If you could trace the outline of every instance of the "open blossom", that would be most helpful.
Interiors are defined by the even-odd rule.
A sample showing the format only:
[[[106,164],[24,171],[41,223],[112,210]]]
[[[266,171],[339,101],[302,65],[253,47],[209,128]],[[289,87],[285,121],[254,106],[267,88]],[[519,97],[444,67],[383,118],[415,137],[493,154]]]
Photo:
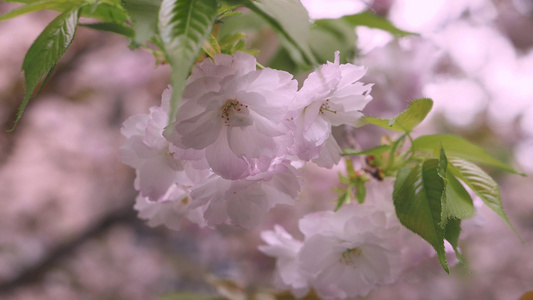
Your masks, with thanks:
[[[297,196],[300,186],[292,168],[282,163],[276,163],[268,171],[258,175],[239,180],[228,180],[214,174],[193,187],[191,192],[192,202],[191,207],[206,206],[204,217],[208,226],[214,227],[223,224],[229,224],[239,226],[248,229],[255,227],[262,221],[268,210],[277,204],[293,204]]]
[[[305,216],[300,222],[300,230],[305,234],[305,241],[299,254],[301,271],[309,278],[317,294],[325,299],[343,299],[356,296],[365,296],[377,286],[394,282],[400,270],[399,265],[400,252],[389,243],[389,239],[395,234],[395,230],[386,227],[386,217],[383,212],[372,208],[358,205],[348,205],[335,212],[319,212]]]
[[[276,269],[274,275],[274,285],[281,290],[290,290],[298,298],[305,296],[309,291],[309,284],[307,279],[300,269],[298,257],[298,254],[304,242],[295,239],[282,227],[276,224],[273,231],[263,231],[261,234],[262,239],[268,244],[264,245],[260,245],[258,249],[267,255],[277,258],[276,265]]]
[[[168,115],[170,96],[170,89],[166,89],[162,96],[162,104],[159,108],[155,106],[150,108],[150,114],[145,114],[135,115],[129,118],[124,122],[121,132],[127,139],[125,143],[120,149],[120,156],[122,161],[136,169],[137,177],[136,183],[141,195],[151,201],[163,201],[171,186],[177,183],[181,185],[191,185],[200,178],[207,175],[207,171],[199,171],[191,167],[188,163],[175,158],[173,148],[163,135],[164,129],[168,123]]]
[[[309,214],[300,220],[299,226],[305,237],[304,241],[300,244],[294,241],[290,235],[278,228],[274,231],[266,231],[262,235],[267,245],[259,247],[264,253],[277,258],[275,284],[278,289],[290,289],[296,297],[301,297],[308,288],[312,288],[321,299],[343,299],[366,295],[377,286],[394,282],[400,270],[399,262],[400,252],[392,247],[388,240],[394,235],[395,230],[386,227],[386,217],[384,213],[373,208],[359,205],[347,205],[336,212],[320,212]]]
[[[183,166],[180,162],[175,160],[169,150],[169,144],[163,136],[163,130],[168,121],[168,113],[161,107],[150,107],[150,114],[145,114],[135,115],[129,118],[124,122],[121,132],[128,139],[120,149],[121,160],[132,167],[136,168],[138,185],[141,195],[152,201],[161,201],[168,190],[176,181],[180,179]],[[163,93],[163,102],[168,102],[169,92]]]
[[[401,243],[397,243],[399,238],[414,236],[414,234],[402,229],[394,211],[391,195],[393,181],[382,182],[372,181],[367,184],[368,189],[367,198],[364,204],[345,205],[337,211],[325,211],[308,214],[299,221],[299,229],[304,235],[304,241],[295,240],[286,232],[277,226],[273,231],[266,231],[262,233],[263,240],[268,244],[259,247],[262,252],[277,259],[274,283],[279,290],[289,290],[297,297],[301,297],[312,288],[321,299],[343,299],[366,295],[379,285],[389,284],[395,281],[403,266]]]
[[[289,290],[297,297],[303,297],[311,288],[322,299],[349,299],[359,296],[365,296],[378,286],[393,283],[400,273],[435,255],[435,249],[419,236],[402,226],[396,215],[392,198],[394,180],[386,178],[382,181],[372,180],[366,183],[367,192],[365,203],[345,205],[337,211],[322,211],[305,215],[299,222],[299,229],[304,235],[304,241],[296,240],[282,228],[276,225],[273,231],[264,231],[261,235],[266,244],[259,246],[259,250],[268,255],[276,258],[276,269],[274,273],[274,286],[280,290]],[[451,254],[454,250],[447,244],[446,251]]]
[[[361,111],[372,98],[369,94],[372,85],[365,85],[359,81],[366,72],[365,68],[349,64],[339,65],[339,52],[335,52],[335,62],[329,62],[310,74],[297,94],[293,108],[295,112],[297,125],[295,133],[297,152],[300,158],[304,160],[314,160],[318,165],[330,168],[340,160],[341,150],[331,133],[331,127],[342,125],[361,126],[363,124]]]
[[[165,197],[165,201],[159,202],[154,202],[149,200],[141,195],[137,196],[134,209],[138,211],[139,218],[147,221],[147,224],[152,227],[164,225],[170,229],[179,230],[182,218],[187,218],[188,220],[201,226],[206,226],[205,221],[203,218],[203,207],[199,207],[192,209],[190,207],[190,201],[189,192],[185,189],[177,185],[173,185],[169,190]]]
[[[231,180],[242,179],[266,171],[275,158],[279,157],[291,147],[291,140],[287,138],[288,132],[285,121],[290,104],[297,90],[297,83],[289,73],[267,68],[262,70],[255,70],[256,62],[254,56],[238,51],[233,57],[221,54],[215,56],[214,62],[207,58],[194,69],[186,88],[183,103],[177,117],[174,133],[169,139],[174,145],[186,149],[204,150],[206,160],[212,171],[223,178]]]

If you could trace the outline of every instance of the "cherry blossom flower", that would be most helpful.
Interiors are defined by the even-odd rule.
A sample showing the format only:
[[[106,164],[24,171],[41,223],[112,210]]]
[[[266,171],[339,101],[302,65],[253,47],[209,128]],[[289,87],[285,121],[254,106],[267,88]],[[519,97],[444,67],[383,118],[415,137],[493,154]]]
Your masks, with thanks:
[[[392,181],[378,183],[377,181],[369,184],[367,199],[364,204],[346,205],[337,211],[325,211],[308,214],[299,221],[299,228],[305,237],[303,241],[296,240],[280,227],[276,226],[274,230],[262,232],[262,238],[267,244],[258,248],[265,254],[277,258],[273,284],[280,290],[290,290],[297,297],[302,297],[312,288],[321,299],[343,299],[366,295],[379,285],[389,284],[395,281],[402,269],[402,250],[397,242],[397,235],[404,236],[407,230],[401,232],[401,226],[394,213],[391,195],[386,193],[392,190]],[[414,236],[413,232],[407,235]]]
[[[270,208],[278,204],[293,204],[300,187],[298,180],[292,167],[282,163],[277,163],[272,165],[268,171],[258,175],[239,180],[227,180],[218,175],[214,174],[193,187],[191,193],[192,201],[191,208],[206,206],[204,216],[208,225],[212,227],[224,224],[236,225],[248,229],[255,227],[260,223]]]
[[[384,213],[369,207],[357,205],[347,205],[336,212],[320,212],[308,215],[300,220],[300,230],[305,234],[305,240],[299,254],[300,268],[310,279],[317,294],[324,299],[342,299],[358,296],[365,296],[378,285],[393,283],[400,269],[399,264],[400,252],[392,247],[388,240],[394,235],[395,230],[386,228],[386,217]]]
[[[147,201],[159,202],[167,200],[169,191],[174,185],[179,184],[180,187],[189,186],[208,175],[208,170],[196,170],[191,163],[181,160],[176,159],[177,154],[173,150],[175,149],[166,139],[163,135],[164,129],[168,123],[168,112],[171,89],[167,89],[162,96],[162,105],[159,107],[151,107],[149,114],[145,114],[135,115],[129,118],[124,122],[121,132],[127,139],[125,143],[120,149],[120,157],[123,162],[135,168],[137,176],[135,186],[139,190],[142,197],[146,197]]]
[[[349,64],[339,65],[339,54],[337,50],[334,63],[329,62],[310,74],[297,94],[293,106],[296,122],[295,137],[298,156],[304,160],[312,160],[321,166],[330,168],[340,160],[341,149],[331,134],[331,127],[342,125],[360,126],[364,124],[361,111],[372,98],[369,94],[371,85],[358,82],[366,72],[365,68]]]
[[[299,267],[298,254],[304,242],[295,239],[282,227],[276,224],[273,231],[263,231],[261,234],[262,239],[268,244],[264,245],[260,245],[258,249],[265,254],[277,258],[276,265],[276,269],[273,282],[275,287],[280,290],[290,290],[298,298],[305,296],[309,291],[310,287],[307,279],[301,271]]]
[[[185,218],[192,222],[205,227],[205,221],[203,218],[203,207],[198,207],[194,209],[190,209],[190,199],[188,191],[176,185],[172,185],[169,189],[164,201],[160,202],[155,202],[148,200],[148,198],[141,195],[137,196],[134,209],[138,211],[138,215],[140,219],[146,220],[149,226],[154,227],[164,225],[170,229],[179,230],[182,219]]]
[[[214,62],[208,59],[197,65],[193,71],[185,91],[183,104],[178,114],[174,132],[168,139],[176,146],[186,149],[204,150],[206,160],[212,171],[225,179],[233,180],[240,179],[266,171],[276,157],[282,156],[291,146],[291,140],[287,139],[288,131],[285,121],[290,104],[297,90],[297,83],[289,73],[267,68],[262,70],[255,70],[255,57],[238,51],[233,57],[221,54],[215,56]]]

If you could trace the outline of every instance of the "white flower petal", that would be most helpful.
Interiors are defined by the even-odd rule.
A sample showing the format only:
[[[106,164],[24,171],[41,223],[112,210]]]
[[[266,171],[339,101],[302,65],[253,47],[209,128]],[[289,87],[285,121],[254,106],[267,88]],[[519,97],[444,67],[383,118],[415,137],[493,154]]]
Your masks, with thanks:
[[[228,215],[234,224],[245,228],[250,229],[258,225],[263,219],[269,208],[269,202],[267,196],[261,188],[259,182],[256,182],[243,189],[242,188],[234,190],[230,188],[226,194]]]
[[[337,143],[333,136],[334,135],[330,135],[324,144],[321,150],[319,157],[313,160],[317,165],[323,167],[327,168],[331,168],[339,162],[342,154],[342,150]]]
[[[242,179],[250,175],[250,167],[246,160],[237,156],[231,149],[228,143],[228,137],[225,128],[221,133],[216,141],[207,147],[205,152],[207,161],[214,172],[224,178],[232,180]]]
[[[182,135],[181,140],[181,144],[188,148],[203,149],[214,142],[220,134],[222,128],[222,124],[216,111],[207,111],[177,124],[175,130]],[[179,137],[173,134],[171,141],[173,142]]]

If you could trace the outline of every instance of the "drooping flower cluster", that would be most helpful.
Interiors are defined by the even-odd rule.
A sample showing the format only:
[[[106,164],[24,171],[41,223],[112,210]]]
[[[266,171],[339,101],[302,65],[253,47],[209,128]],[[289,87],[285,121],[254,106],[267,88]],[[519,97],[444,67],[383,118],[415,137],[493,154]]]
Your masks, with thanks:
[[[303,297],[312,288],[321,299],[343,299],[366,295],[377,286],[394,282],[400,270],[401,252],[395,243],[393,238],[401,229],[395,216],[391,201],[386,202],[384,197],[376,199],[367,199],[364,205],[346,205],[337,211],[327,211],[312,213],[305,216],[299,221],[299,229],[304,235],[304,241],[295,240],[281,227],[276,225],[273,231],[262,231],[262,238],[267,244],[258,248],[266,254],[277,258],[276,271],[274,283],[277,288],[283,290],[291,290],[296,297]]]
[[[358,82],[365,73],[364,68],[348,64],[340,65],[338,52],[333,63],[329,62],[313,72],[298,91],[298,83],[289,73],[268,68],[257,70],[255,57],[238,51],[232,56],[219,54],[196,65],[187,83],[181,107],[171,125],[173,130],[169,136],[163,135],[168,122],[170,89],[164,92],[161,107],[152,107],[149,114],[133,116],[125,121],[122,131],[127,140],[121,149],[122,160],[137,170],[135,186],[140,192],[136,205],[140,217],[148,220],[151,225],[163,224],[174,229],[178,228],[178,220],[185,217],[201,225],[206,224],[211,227],[226,224],[249,228],[257,225],[271,207],[277,204],[292,204],[297,197],[300,187],[294,166],[295,162],[312,160],[322,166],[331,167],[339,161],[341,152],[331,133],[331,127],[345,124],[357,126],[361,123],[361,110],[372,98],[368,95],[371,87]]]
[[[262,231],[261,236],[267,245],[259,245],[259,250],[269,256],[276,258],[276,268],[273,280],[274,286],[280,290],[290,290],[295,297],[302,298],[312,289],[321,299],[344,299],[367,295],[378,286],[393,283],[403,271],[415,266],[426,259],[436,255],[436,251],[419,236],[402,226],[396,215],[392,199],[394,180],[387,178],[382,181],[371,180],[366,184],[367,190],[365,203],[345,205],[337,211],[321,211],[305,215],[299,222],[299,228],[305,237],[303,241],[295,239],[281,226],[275,225],[273,230]],[[453,251],[451,246],[446,251],[452,255]],[[451,264],[458,262],[452,259]]]

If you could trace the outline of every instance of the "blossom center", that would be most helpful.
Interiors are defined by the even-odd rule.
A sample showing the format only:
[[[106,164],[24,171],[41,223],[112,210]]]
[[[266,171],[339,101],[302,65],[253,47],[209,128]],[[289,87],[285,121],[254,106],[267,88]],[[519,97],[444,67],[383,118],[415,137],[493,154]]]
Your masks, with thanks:
[[[320,113],[322,113],[323,114],[325,110],[326,111],[336,114],[337,112],[333,110],[330,109],[330,99],[326,99],[326,101],[324,101],[320,108]]]
[[[356,247],[357,248],[350,248],[346,250],[342,253],[341,257],[339,260],[339,262],[348,266],[350,266],[355,267],[355,263],[358,257],[362,254],[362,250],[361,249]]]
[[[248,105],[242,104],[237,100],[233,99],[229,99],[223,105],[220,110],[221,111],[220,116],[223,120],[225,126],[237,127],[241,127],[248,126],[252,124],[252,120],[250,119],[249,114]]]

